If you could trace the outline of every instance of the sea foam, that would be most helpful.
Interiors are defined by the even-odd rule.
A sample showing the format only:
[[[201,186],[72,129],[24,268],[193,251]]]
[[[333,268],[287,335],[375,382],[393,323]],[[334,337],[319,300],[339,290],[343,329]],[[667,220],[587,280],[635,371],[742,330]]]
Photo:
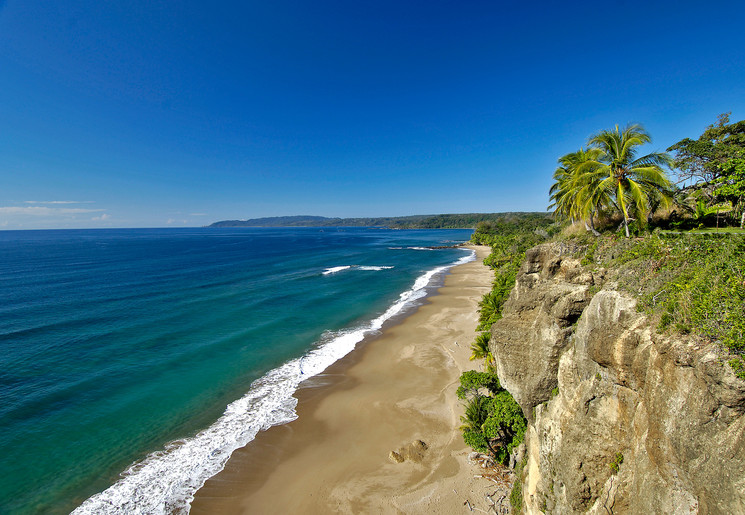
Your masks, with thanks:
[[[344,266],[340,266],[328,268],[323,272],[323,275],[327,275],[337,273],[344,270],[350,269],[351,267],[350,265],[346,265]]]
[[[222,470],[233,452],[253,440],[259,431],[295,420],[297,400],[293,395],[302,381],[321,373],[329,366],[352,351],[367,334],[381,329],[386,321],[399,314],[408,306],[426,295],[425,289],[434,277],[452,267],[476,259],[473,251],[456,262],[429,271],[417,278],[411,289],[406,291],[382,314],[364,326],[339,332],[327,338],[306,354],[270,371],[253,383],[245,396],[229,404],[220,418],[208,428],[189,438],[169,443],[163,450],[152,453],[123,472],[120,479],[108,489],[89,498],[73,514],[152,514],[188,513],[196,492],[210,478]]]
[[[395,268],[392,266],[378,266],[356,265],[345,265],[343,266],[338,266],[325,269],[322,275],[328,275],[337,273],[343,271],[353,269],[363,271],[378,271],[390,269]]]

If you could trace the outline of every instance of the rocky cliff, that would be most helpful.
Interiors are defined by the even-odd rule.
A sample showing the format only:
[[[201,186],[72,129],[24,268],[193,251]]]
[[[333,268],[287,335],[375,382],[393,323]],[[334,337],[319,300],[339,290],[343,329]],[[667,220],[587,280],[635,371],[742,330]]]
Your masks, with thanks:
[[[499,322],[492,327],[491,347],[501,382],[519,403],[530,425],[526,439],[527,461],[522,473],[524,511],[528,513],[667,513],[676,514],[699,513],[724,514],[745,513],[745,382],[736,378],[716,344],[705,344],[690,337],[659,335],[645,315],[636,311],[636,300],[616,287],[612,271],[586,269],[575,256],[578,249],[567,244],[548,243],[529,250]]]

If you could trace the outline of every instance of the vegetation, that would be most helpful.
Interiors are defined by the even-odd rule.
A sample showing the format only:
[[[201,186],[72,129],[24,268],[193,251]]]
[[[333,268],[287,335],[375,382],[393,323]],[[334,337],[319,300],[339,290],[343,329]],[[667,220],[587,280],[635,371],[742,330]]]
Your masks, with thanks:
[[[614,458],[614,459],[609,465],[614,474],[617,474],[620,468],[620,466],[623,462],[624,461],[624,457],[622,453],[621,452],[617,452]]]
[[[595,232],[595,217],[607,217],[615,213],[621,214],[626,237],[630,237],[629,222],[636,219],[638,225],[645,225],[652,209],[661,205],[666,206],[671,203],[673,186],[665,171],[672,163],[672,158],[666,153],[651,153],[637,158],[637,147],[652,141],[650,135],[639,125],[630,125],[622,130],[617,126],[612,130],[601,131],[588,141],[588,149],[567,154],[559,159],[559,166],[554,174],[555,183],[549,192],[555,216],[560,219],[583,220],[588,228]]]
[[[716,123],[709,126],[696,141],[686,137],[666,150],[675,154],[674,166],[679,170],[678,175],[681,181],[686,181],[696,183],[708,183],[714,181],[722,176],[722,166],[732,159],[737,158],[738,153],[745,150],[745,120],[730,124],[729,119],[730,113],[720,114]]]
[[[488,372],[465,371],[460,378],[461,385],[457,391],[457,396],[466,402],[465,413],[461,418],[464,441],[475,450],[491,454],[497,461],[506,464],[509,459],[509,452],[523,441],[526,425],[526,421],[519,406],[508,392],[502,388],[495,373]]]
[[[295,216],[273,217],[244,220],[229,220],[212,223],[209,227],[384,227],[400,229],[474,228],[481,222],[490,222],[499,225],[522,224],[526,220],[545,220],[548,225],[551,221],[546,213],[511,213],[502,213],[441,214],[437,215],[419,215],[399,217],[359,218],[329,218],[317,216]]]
[[[680,205],[691,213],[694,227],[705,225],[710,214],[715,213],[718,226],[720,213],[725,213],[724,221],[733,225],[745,226],[745,120],[729,124],[729,112],[718,116],[717,123],[710,125],[697,140],[685,138],[667,149],[675,154],[674,164],[681,182],[692,183],[682,190],[679,201]],[[678,222],[678,228],[686,225]]]
[[[596,264],[617,271],[620,287],[638,298],[638,308],[656,319],[658,331],[687,333],[721,343],[734,357],[730,362],[739,377],[745,379],[745,289],[745,236],[726,234],[674,233],[664,234],[658,232],[648,237],[634,240],[624,240],[611,237],[598,238],[594,244],[593,259]]]
[[[469,360],[480,359],[484,359],[488,369],[493,365],[493,357],[489,348],[489,343],[491,336],[490,332],[485,331],[479,334],[471,345],[472,354]]]
[[[514,284],[517,273],[524,259],[524,255],[526,250],[546,240],[550,235],[558,233],[559,227],[548,218],[531,214],[526,215],[509,222],[483,222],[478,224],[471,239],[471,243],[491,246],[491,253],[483,262],[494,270],[495,276],[491,291],[483,297],[479,304],[479,322],[478,331],[488,331],[493,323],[500,319],[503,305],[507,299]]]
[[[522,485],[524,468],[527,464],[527,456],[523,461],[517,464],[515,470],[516,479],[513,484],[513,487],[510,494],[509,500],[512,507],[512,513],[518,514],[522,513],[523,504]]]

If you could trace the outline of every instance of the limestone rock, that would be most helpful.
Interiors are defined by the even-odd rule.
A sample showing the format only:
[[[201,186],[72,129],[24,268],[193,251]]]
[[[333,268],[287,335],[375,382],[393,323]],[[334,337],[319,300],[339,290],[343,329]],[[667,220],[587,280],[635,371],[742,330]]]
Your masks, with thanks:
[[[397,452],[392,450],[389,454],[389,459],[394,462],[397,463],[403,463],[405,460],[403,456]]]
[[[734,376],[719,348],[712,344],[705,345],[688,337],[670,337],[657,334],[644,315],[636,311],[635,299],[614,290],[611,282],[592,297],[590,287],[606,280],[606,273],[584,271],[571,248],[551,242],[529,250],[501,319],[492,328],[491,348],[502,385],[511,392],[530,421],[526,437],[527,464],[523,481],[524,505],[527,513],[667,513],[674,514],[699,513],[722,514],[745,513],[745,383]],[[558,387],[558,395],[551,397],[551,391]]]
[[[427,444],[421,440],[415,440],[408,445],[400,447],[397,451],[391,451],[388,458],[397,463],[401,463],[405,461],[409,461],[419,463],[424,459],[425,453],[428,448]]]
[[[513,396],[523,410],[527,418],[531,420],[534,407],[548,400],[552,391],[557,385],[558,364],[561,353],[569,343],[573,330],[572,326],[577,320],[590,299],[589,289],[593,282],[593,276],[583,271],[578,259],[570,258],[573,249],[557,244],[545,244],[529,250],[516,280],[516,284],[504,306],[502,319],[492,327],[491,350],[496,359],[497,371],[501,383]]]

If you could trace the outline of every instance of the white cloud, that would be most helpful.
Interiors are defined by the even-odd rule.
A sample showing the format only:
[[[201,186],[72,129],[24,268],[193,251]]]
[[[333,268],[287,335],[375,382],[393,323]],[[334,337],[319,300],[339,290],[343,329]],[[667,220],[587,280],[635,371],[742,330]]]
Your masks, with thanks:
[[[97,212],[101,212],[105,209],[62,208],[57,208],[34,206],[11,206],[7,207],[0,207],[0,214],[13,215],[44,216],[68,215],[75,214],[79,214]]]
[[[94,201],[72,201],[66,200],[44,201],[28,201],[28,200],[23,203],[30,204],[85,204],[94,203]]]
[[[206,216],[209,214],[205,213],[190,213],[190,216]]]
[[[75,205],[79,202],[65,201],[51,201],[47,202],[25,201],[22,205],[0,206],[0,227],[18,229],[22,228],[37,229],[62,228],[96,226],[103,222],[110,221],[110,215],[106,214],[104,209],[98,208],[94,209]]]

